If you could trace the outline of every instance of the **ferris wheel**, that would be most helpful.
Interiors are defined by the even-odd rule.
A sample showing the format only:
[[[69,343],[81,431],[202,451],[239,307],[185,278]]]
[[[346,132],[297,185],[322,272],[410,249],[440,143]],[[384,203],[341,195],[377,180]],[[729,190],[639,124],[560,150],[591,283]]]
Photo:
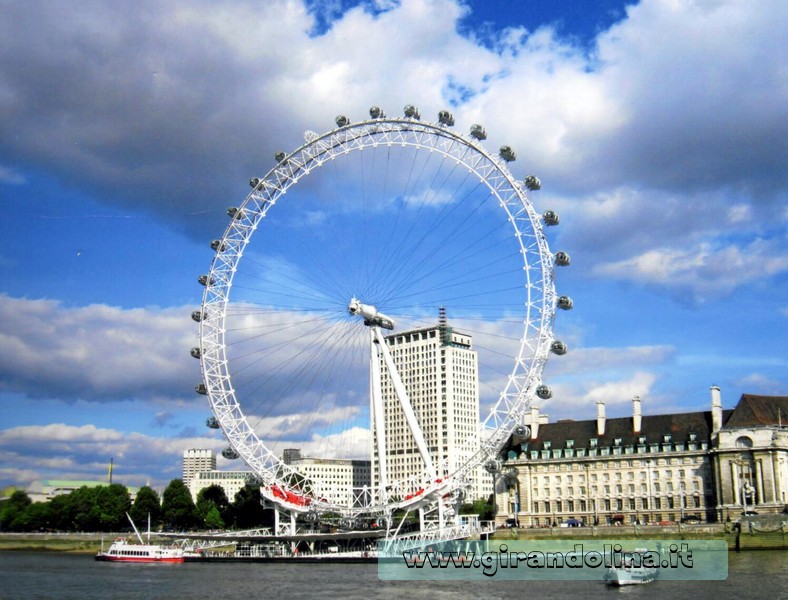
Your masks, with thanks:
[[[556,309],[572,309],[572,299],[555,293],[554,267],[569,265],[569,254],[550,252],[544,229],[560,222],[555,211],[537,212],[528,196],[542,185],[534,175],[518,181],[508,168],[517,155],[506,145],[494,154],[484,147],[485,128],[473,124],[467,136],[456,131],[451,113],[441,110],[437,122],[425,122],[411,104],[395,119],[373,106],[368,119],[354,121],[339,115],[334,129],[322,134],[306,131],[305,143],[290,153],[277,152],[273,169],[250,180],[251,191],[239,205],[228,209],[229,223],[222,236],[211,243],[214,256],[209,271],[198,279],[204,287],[202,306],[191,315],[199,324],[199,344],[191,353],[200,360],[203,380],[195,390],[208,398],[213,414],[206,424],[221,431],[230,444],[222,455],[243,460],[255,475],[264,497],[282,509],[313,518],[330,511],[354,519],[461,500],[479,471],[493,473],[500,469],[499,455],[513,433],[527,437],[524,422],[532,400],[553,395],[541,377],[549,353],[564,354],[567,346],[552,335]],[[324,471],[319,476],[297,460],[285,460],[286,451],[303,446],[319,458],[350,456],[372,461],[373,484],[342,494],[347,479]],[[437,337],[435,345],[409,346],[406,340]],[[451,398],[465,392],[471,404],[453,406]],[[451,358],[460,351],[465,362]]]

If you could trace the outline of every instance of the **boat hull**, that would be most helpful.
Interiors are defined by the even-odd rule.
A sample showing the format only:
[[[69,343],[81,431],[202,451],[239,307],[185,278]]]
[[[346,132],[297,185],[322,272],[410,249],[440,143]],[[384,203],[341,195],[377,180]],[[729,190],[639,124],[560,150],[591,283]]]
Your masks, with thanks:
[[[185,562],[184,556],[176,557],[125,557],[109,556],[105,554],[99,554],[94,557],[96,561],[128,563],[181,563]]]

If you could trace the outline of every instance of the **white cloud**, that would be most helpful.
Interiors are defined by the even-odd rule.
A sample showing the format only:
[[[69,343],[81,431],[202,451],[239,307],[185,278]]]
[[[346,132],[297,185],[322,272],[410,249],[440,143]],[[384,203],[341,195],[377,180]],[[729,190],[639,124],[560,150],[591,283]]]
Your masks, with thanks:
[[[191,448],[209,448],[219,452],[227,444],[223,440],[205,437],[183,438],[159,438],[137,433],[126,433],[113,429],[99,428],[93,425],[74,426],[61,423],[54,423],[46,425],[23,426],[0,430],[0,452],[4,458],[0,470],[0,477],[15,484],[26,485],[37,479],[80,479],[107,480],[110,459],[114,459],[113,480],[135,486],[143,485],[150,481],[152,485],[162,488],[173,478],[182,477],[182,451]],[[226,466],[228,461],[218,460]]]
[[[755,240],[745,247],[732,244],[724,247],[715,247],[708,243],[703,243],[684,249],[665,247],[652,249],[637,256],[611,263],[601,264],[594,268],[593,273],[617,279],[629,279],[652,285],[658,285],[671,290],[689,291],[696,302],[704,302],[729,293],[736,288],[751,282],[770,278],[788,271],[788,255],[782,246],[773,241]]]
[[[461,132],[477,121],[487,126],[490,150],[507,143],[518,151],[515,173],[537,172],[546,186],[542,194],[572,202],[586,221],[562,234],[594,264],[615,262],[611,254],[641,256],[706,244],[722,248],[721,234],[735,233],[753,243],[771,220],[785,222],[787,123],[783,116],[787,94],[782,60],[788,5],[778,0],[752,4],[723,0],[713,3],[646,0],[627,8],[627,17],[597,37],[598,45],[591,53],[547,27],[530,32],[515,28],[494,33],[491,48],[456,27],[468,8],[451,0],[413,0],[341,9],[341,3],[308,7],[296,0],[280,0],[263,4],[234,2],[181,5],[143,2],[140,9],[101,4],[76,12],[34,2],[12,7],[0,27],[6,48],[0,63],[6,91],[0,98],[6,127],[20,133],[8,142],[8,164],[33,162],[93,191],[102,202],[143,205],[163,217],[207,209],[237,181],[270,168],[274,151],[300,145],[303,129],[330,130],[336,113],[360,120],[375,103],[394,116],[408,102],[420,105],[424,120],[435,120],[437,112],[451,103]],[[631,267],[627,272],[636,281],[643,279]],[[182,186],[185,172],[190,173],[190,186]],[[652,275],[654,285],[671,285]],[[134,52],[123,52],[134,38]]]
[[[15,170],[2,165],[0,165],[0,184],[21,185],[26,183],[26,179],[22,174]]]
[[[780,381],[756,372],[740,379],[737,384],[744,393],[762,394],[769,395],[782,395],[786,392],[783,385]],[[786,416],[786,421],[788,424],[788,416]]]
[[[191,308],[163,309],[152,308],[127,310],[103,305],[71,308],[53,300],[31,300],[0,295],[0,319],[4,324],[0,337],[0,389],[25,393],[33,397],[59,398],[65,401],[135,399],[164,400],[193,399],[192,389],[199,376],[198,361],[188,360],[188,350],[196,341],[195,325],[189,318]]]
[[[590,388],[584,396],[584,400],[593,402],[602,401],[612,404],[628,402],[636,395],[641,396],[647,396],[656,380],[656,376],[651,373],[639,371],[634,374],[629,380],[610,382],[598,385],[590,384]]]

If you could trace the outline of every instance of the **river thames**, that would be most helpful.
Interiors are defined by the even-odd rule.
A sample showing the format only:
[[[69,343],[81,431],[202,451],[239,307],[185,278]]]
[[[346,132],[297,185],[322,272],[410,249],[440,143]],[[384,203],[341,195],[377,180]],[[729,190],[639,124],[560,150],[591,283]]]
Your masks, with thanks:
[[[91,555],[39,552],[0,552],[0,599],[26,598],[109,599],[182,599],[257,598],[298,599],[309,598],[353,600],[416,598],[447,599],[507,599],[532,597],[541,600],[586,600],[590,598],[613,598],[623,594],[627,599],[644,598],[651,600],[762,600],[779,600],[788,598],[788,551],[754,551],[729,554],[728,579],[723,581],[657,581],[650,584],[619,589],[608,588],[601,582],[579,581],[496,581],[494,577],[482,582],[455,581],[439,582],[380,581],[375,564],[241,564],[237,563],[133,564],[116,564],[96,562]]]

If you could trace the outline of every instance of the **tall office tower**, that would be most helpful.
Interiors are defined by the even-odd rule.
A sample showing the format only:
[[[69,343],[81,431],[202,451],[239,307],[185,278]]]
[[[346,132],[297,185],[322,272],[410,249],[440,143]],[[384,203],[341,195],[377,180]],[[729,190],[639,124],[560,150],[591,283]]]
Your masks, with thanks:
[[[439,325],[388,335],[385,339],[400,377],[406,389],[433,464],[440,475],[444,474],[444,469],[451,473],[466,462],[479,449],[478,430],[479,418],[478,355],[472,348],[472,336],[457,332],[447,325],[445,311],[441,309]],[[378,359],[381,376],[382,402],[385,416],[386,468],[389,481],[404,481],[424,470],[424,464],[395,391],[390,374],[381,355]],[[372,454],[373,490],[380,487],[380,469],[378,461],[378,442],[374,433],[376,429],[374,421],[372,427],[374,441]],[[469,474],[473,495],[478,498],[481,493],[479,469]]]
[[[188,488],[191,481],[198,472],[207,471],[211,471],[216,469],[216,455],[213,450],[205,449],[189,449],[184,451],[183,456],[183,482]]]

